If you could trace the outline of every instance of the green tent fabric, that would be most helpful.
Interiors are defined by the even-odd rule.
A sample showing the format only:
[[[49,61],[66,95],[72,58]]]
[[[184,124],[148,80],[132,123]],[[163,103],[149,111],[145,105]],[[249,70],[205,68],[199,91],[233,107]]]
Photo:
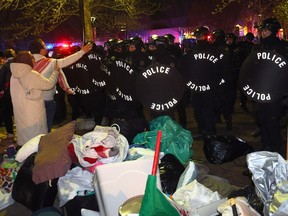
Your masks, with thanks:
[[[154,119],[150,122],[150,131],[140,133],[135,136],[132,142],[134,144],[141,144],[150,149],[155,150],[155,146],[157,134],[157,131],[160,130],[162,131],[163,135],[161,143],[161,152],[164,152],[164,154],[173,154],[182,164],[186,164],[191,158],[192,154],[192,146],[193,140],[191,132],[185,129],[179,124],[170,117],[168,116],[161,116]]]
[[[153,175],[149,175],[147,180],[145,192],[142,202],[140,210],[139,216],[176,216],[180,215],[178,211],[173,207],[163,193],[157,188],[156,183],[157,178]]]

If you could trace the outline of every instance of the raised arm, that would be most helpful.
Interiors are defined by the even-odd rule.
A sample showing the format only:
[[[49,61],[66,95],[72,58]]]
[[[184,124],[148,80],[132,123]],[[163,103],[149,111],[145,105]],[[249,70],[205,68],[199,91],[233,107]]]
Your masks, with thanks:
[[[83,46],[82,46],[81,50],[64,58],[58,59],[60,69],[61,68],[63,68],[68,66],[72,64],[81,58],[81,57],[92,49],[93,45],[92,43],[89,43],[87,44]]]

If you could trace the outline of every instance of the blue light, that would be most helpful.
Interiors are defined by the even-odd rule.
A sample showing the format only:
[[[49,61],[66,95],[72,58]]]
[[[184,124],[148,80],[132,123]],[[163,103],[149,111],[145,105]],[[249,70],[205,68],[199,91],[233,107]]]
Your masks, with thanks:
[[[53,47],[53,44],[46,44],[46,47],[49,51],[49,49],[53,49],[54,45]]]

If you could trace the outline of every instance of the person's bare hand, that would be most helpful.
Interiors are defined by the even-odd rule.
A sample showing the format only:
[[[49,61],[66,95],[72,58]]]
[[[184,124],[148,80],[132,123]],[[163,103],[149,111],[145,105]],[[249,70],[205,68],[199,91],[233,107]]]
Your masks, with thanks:
[[[87,44],[83,46],[82,46],[81,50],[82,50],[86,53],[90,51],[92,49],[93,45],[92,43],[89,43]]]

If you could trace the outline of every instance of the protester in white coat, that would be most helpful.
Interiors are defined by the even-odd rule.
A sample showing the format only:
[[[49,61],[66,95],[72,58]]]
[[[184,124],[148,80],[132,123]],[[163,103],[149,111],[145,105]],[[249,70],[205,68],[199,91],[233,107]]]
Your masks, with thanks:
[[[32,138],[40,134],[44,134],[48,132],[47,128],[47,124],[46,115],[43,96],[42,90],[47,90],[52,89],[55,85],[59,73],[56,66],[50,77],[46,78],[42,75],[32,69],[34,65],[35,60],[31,53],[27,51],[20,51],[17,55],[12,61],[10,66],[12,75],[10,81],[11,85],[10,89],[13,107],[15,122],[16,126],[17,142],[19,146],[23,145]]]
[[[49,78],[51,74],[54,69],[55,63],[57,60],[59,68],[63,68],[68,66],[72,64],[78,60],[86,53],[92,49],[92,43],[89,43],[82,47],[81,50],[64,58],[59,59],[49,58],[46,57],[47,51],[46,45],[42,39],[38,38],[29,42],[28,49],[33,55],[35,59],[35,64],[33,69],[41,74],[47,78]],[[56,103],[54,99],[54,96],[56,92],[56,86],[48,91],[47,90],[43,92],[44,101],[45,105],[47,122],[48,132],[50,132],[53,124],[53,121],[56,110]],[[59,85],[66,93],[71,94],[75,94],[70,88],[67,82],[65,75],[61,69],[60,70],[58,81]]]

